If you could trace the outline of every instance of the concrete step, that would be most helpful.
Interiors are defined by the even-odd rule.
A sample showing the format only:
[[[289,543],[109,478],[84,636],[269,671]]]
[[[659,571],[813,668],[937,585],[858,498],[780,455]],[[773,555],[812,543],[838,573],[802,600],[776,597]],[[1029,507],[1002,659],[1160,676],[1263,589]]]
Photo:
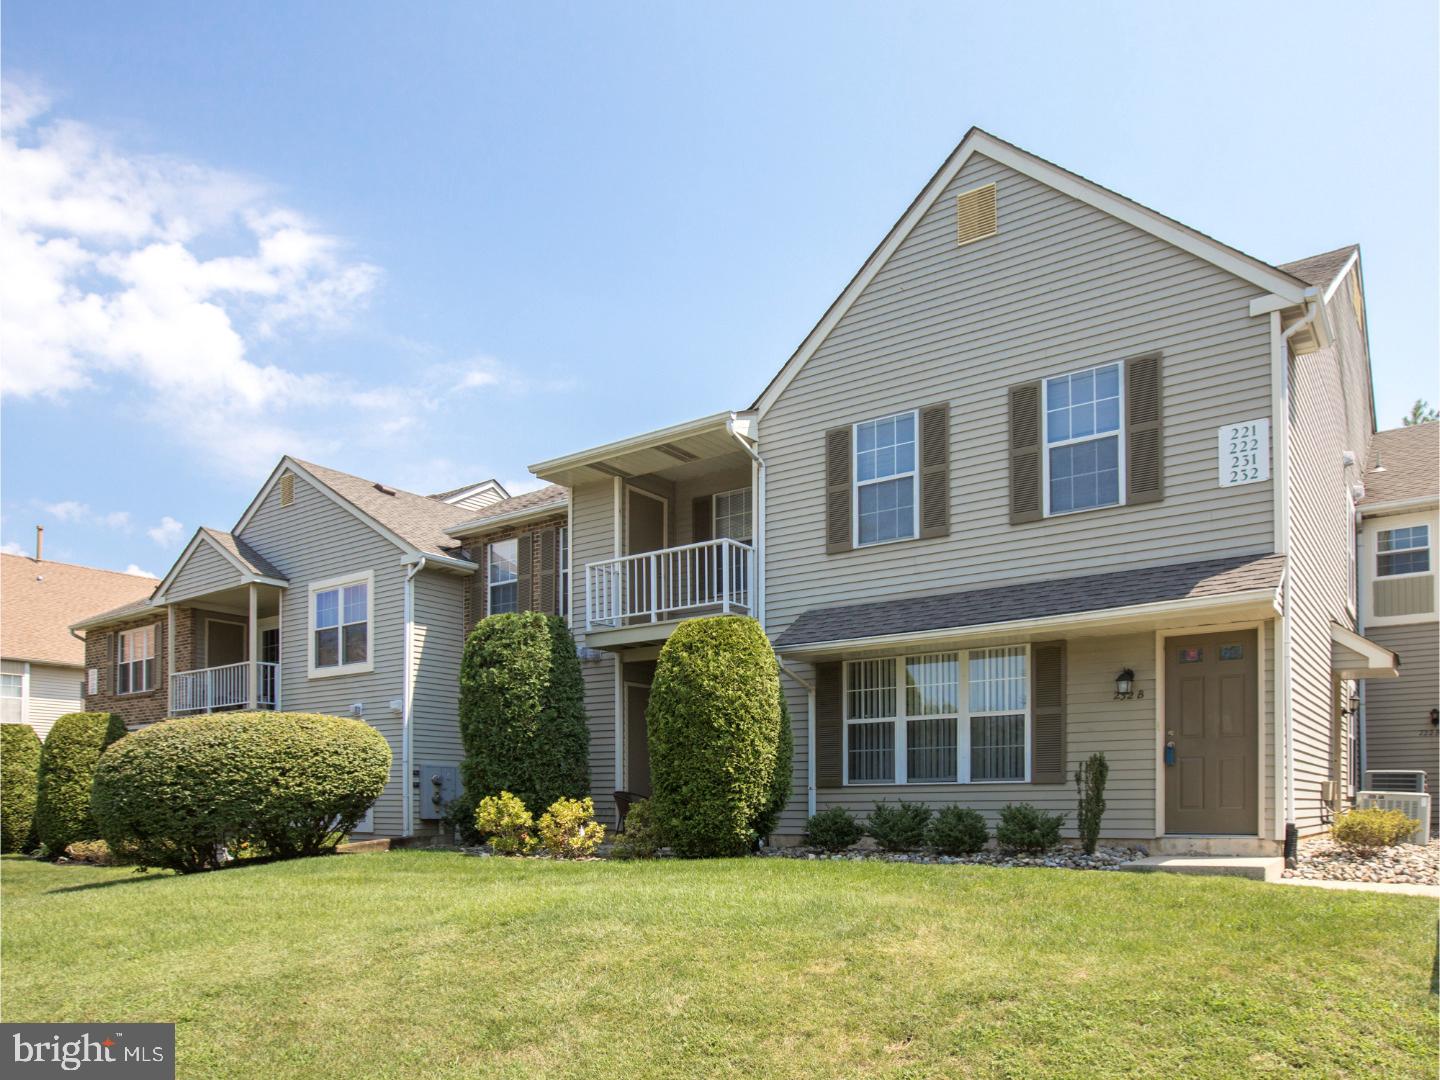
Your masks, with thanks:
[[[1123,865],[1119,869],[1126,872],[1145,873],[1159,872],[1202,875],[1243,877],[1261,881],[1281,881],[1284,862],[1282,857],[1264,857],[1189,855],[1154,855]]]
[[[372,852],[381,852],[390,850],[393,846],[391,838],[378,838],[374,839],[352,841],[338,845],[336,850],[340,853],[354,854]]]

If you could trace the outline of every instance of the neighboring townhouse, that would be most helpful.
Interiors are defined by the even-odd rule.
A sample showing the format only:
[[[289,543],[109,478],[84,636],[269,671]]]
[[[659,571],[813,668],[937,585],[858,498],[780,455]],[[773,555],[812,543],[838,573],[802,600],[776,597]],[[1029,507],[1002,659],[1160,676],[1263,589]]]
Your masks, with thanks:
[[[101,606],[115,606],[148,596],[155,584],[152,578],[42,559],[43,530],[37,528],[36,557],[0,554],[0,723],[29,723],[43,739],[57,717],[83,709],[84,643],[69,632],[70,623]]]
[[[971,130],[750,409],[723,413],[536,464],[532,472],[571,491],[572,618],[585,662],[594,796],[602,814],[614,818],[613,790],[647,791],[644,708],[659,648],[681,618],[724,611],[758,616],[780,655],[795,726],[795,793],[778,833],[797,837],[807,814],[838,804],[865,815],[879,800],[900,798],[996,811],[1021,800],[1068,813],[1073,836],[1074,767],[1099,751],[1111,764],[1104,835],[1171,848],[1270,853],[1291,834],[1318,833],[1345,801],[1350,749],[1343,707],[1360,681],[1395,677],[1396,655],[1356,632],[1352,493],[1374,428],[1359,251],[1352,247],[1273,267],[983,132]]]
[[[199,529],[151,596],[73,624],[84,635],[88,708],[116,712],[132,729],[172,716],[245,708],[319,712],[361,718],[386,736],[393,752],[390,783],[356,832],[393,836],[434,834],[445,803],[459,794],[460,742],[456,718],[458,674],[466,593],[476,568],[446,531],[509,497],[494,480],[434,496],[418,495],[287,456],[281,460],[232,530]]]
[[[1351,786],[1366,787],[1365,773],[1406,773],[1424,769],[1431,800],[1432,836],[1440,829],[1440,652],[1440,608],[1434,547],[1440,526],[1440,423],[1433,422],[1379,432],[1371,443],[1358,510],[1361,516],[1358,605],[1361,628],[1367,638],[1397,653],[1403,660],[1398,679],[1363,685],[1360,692],[1360,764]],[[1372,786],[1384,789],[1402,787],[1405,776],[1372,776]]]

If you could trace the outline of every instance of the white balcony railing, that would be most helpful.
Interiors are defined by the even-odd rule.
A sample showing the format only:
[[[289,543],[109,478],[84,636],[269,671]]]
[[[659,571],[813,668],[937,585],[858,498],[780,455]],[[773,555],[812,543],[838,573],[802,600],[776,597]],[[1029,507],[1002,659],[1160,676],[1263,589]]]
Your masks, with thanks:
[[[209,712],[247,707],[249,700],[249,661],[222,666],[173,673],[170,677],[170,714],[177,715]],[[257,662],[258,699],[256,708],[275,709],[278,704],[278,662]]]
[[[586,564],[587,628],[615,628],[646,622],[656,622],[702,612],[752,614],[755,551],[748,545],[731,539],[719,539]]]

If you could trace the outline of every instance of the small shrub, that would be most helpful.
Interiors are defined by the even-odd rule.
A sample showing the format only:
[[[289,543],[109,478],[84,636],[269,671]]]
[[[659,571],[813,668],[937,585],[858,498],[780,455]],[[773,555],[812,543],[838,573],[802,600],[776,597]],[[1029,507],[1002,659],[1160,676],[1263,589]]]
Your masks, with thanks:
[[[38,791],[38,779],[41,754],[41,743],[34,729],[27,724],[0,724],[0,853],[12,853],[27,850],[35,842],[32,834]]]
[[[45,740],[40,759],[35,825],[38,838],[54,856],[60,854],[73,841],[95,839],[102,835],[91,808],[91,791],[98,764],[107,747],[126,735],[123,721],[109,713],[73,713],[57,718]]]
[[[114,850],[103,840],[76,841],[67,847],[64,854],[69,859],[103,866],[118,865],[126,865],[134,861],[134,853],[126,850]]]
[[[496,854],[507,855],[526,854],[536,845],[533,816],[520,798],[506,791],[481,799],[474,815],[475,827],[479,834],[488,841]]]
[[[1076,784],[1078,800],[1077,815],[1077,825],[1084,852],[1091,855],[1095,852],[1101,828],[1101,821],[1106,808],[1104,792],[1108,776],[1108,763],[1103,753],[1094,753],[1076,771]]]
[[[940,810],[928,827],[926,838],[928,846],[943,854],[950,855],[967,855],[982,851],[989,838],[989,833],[983,815],[972,809],[948,805]]]
[[[625,818],[624,831],[616,834],[610,856],[619,859],[653,859],[664,845],[661,832],[651,810],[649,799],[632,804]]]
[[[851,813],[841,806],[833,806],[810,817],[807,822],[807,838],[809,843],[826,851],[837,852],[850,847],[859,841],[864,832],[860,823]]]
[[[1367,808],[1344,811],[1335,816],[1331,829],[1332,839],[1341,844],[1360,849],[1373,849],[1395,845],[1406,840],[1421,824],[1418,820],[1408,817],[1402,810],[1394,809]]]
[[[917,850],[924,846],[928,827],[932,814],[931,809],[923,804],[898,800],[894,804],[884,801],[877,804],[871,812],[867,831],[882,849],[893,852]]]
[[[1063,814],[1046,812],[1028,803],[1006,805],[1000,812],[1000,819],[996,831],[996,839],[1001,848],[1013,851],[1038,853],[1052,849],[1060,843],[1060,831],[1064,818]]]
[[[578,800],[562,798],[554,802],[541,817],[538,828],[541,845],[547,854],[557,858],[576,859],[591,856],[605,837],[605,827],[595,820],[593,800],[588,797]]]

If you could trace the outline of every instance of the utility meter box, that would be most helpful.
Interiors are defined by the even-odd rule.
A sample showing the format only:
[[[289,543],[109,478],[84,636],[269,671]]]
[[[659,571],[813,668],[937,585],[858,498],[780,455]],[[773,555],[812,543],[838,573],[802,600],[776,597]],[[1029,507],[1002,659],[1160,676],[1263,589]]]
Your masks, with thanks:
[[[418,790],[421,820],[440,820],[444,815],[446,806],[461,794],[458,767],[454,766],[422,763],[419,768]]]

